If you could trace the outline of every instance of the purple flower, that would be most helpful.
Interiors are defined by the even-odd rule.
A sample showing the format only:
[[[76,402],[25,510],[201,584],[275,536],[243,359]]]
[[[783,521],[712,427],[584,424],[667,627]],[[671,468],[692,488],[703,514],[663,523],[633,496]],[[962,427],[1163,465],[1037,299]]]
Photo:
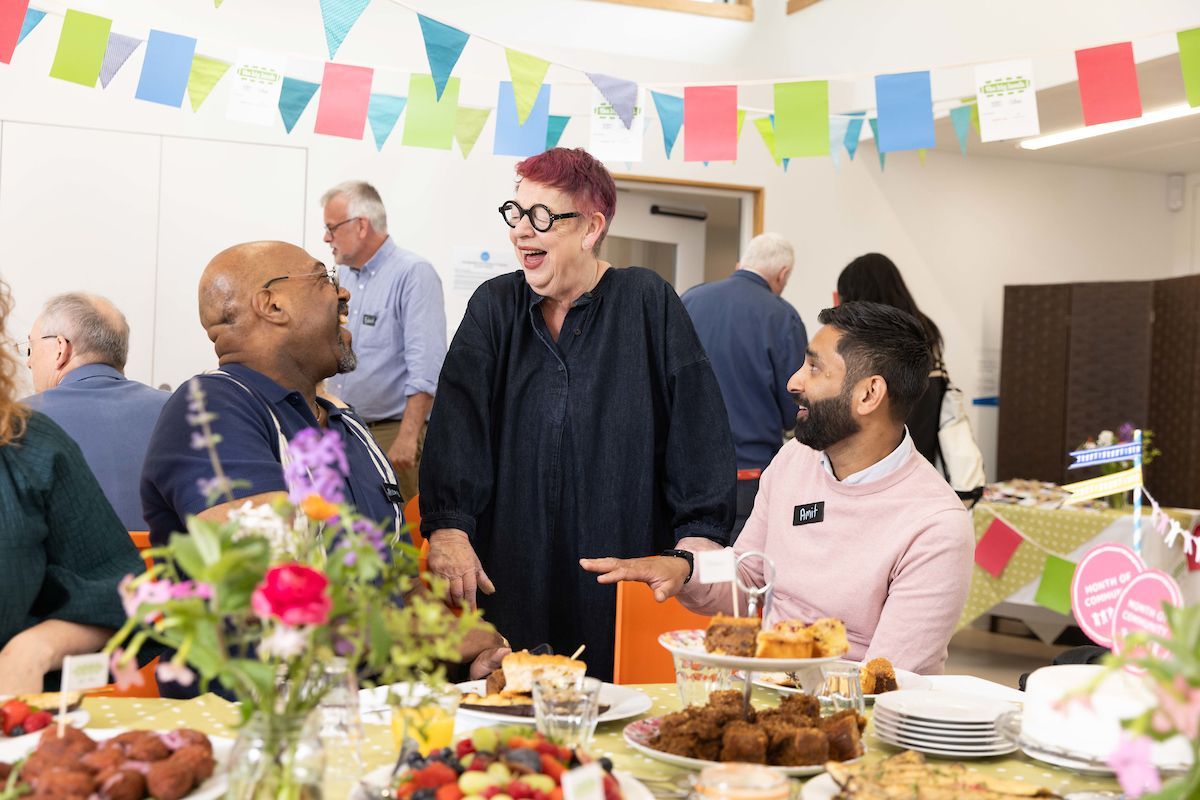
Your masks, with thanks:
[[[334,645],[334,651],[336,655],[343,657],[350,655],[354,650],[354,643],[347,639],[341,636],[335,638]]]
[[[343,564],[348,567],[352,567],[356,564],[358,556],[354,550],[347,548],[343,556]]]
[[[1161,782],[1157,769],[1152,763],[1151,740],[1144,736],[1130,737],[1122,731],[1121,740],[1117,748],[1108,758],[1108,763],[1114,770],[1124,793],[1131,798],[1136,798],[1148,792],[1158,792],[1161,788]]]
[[[1132,442],[1134,437],[1135,427],[1131,422],[1125,422],[1118,429],[1118,442]]]
[[[285,479],[289,487],[289,498],[294,505],[298,505],[311,494],[317,494],[328,502],[336,504],[344,502],[344,478],[349,472],[349,467],[340,435],[334,430],[321,431],[314,428],[306,428],[293,437],[288,446],[290,462],[285,471]]]

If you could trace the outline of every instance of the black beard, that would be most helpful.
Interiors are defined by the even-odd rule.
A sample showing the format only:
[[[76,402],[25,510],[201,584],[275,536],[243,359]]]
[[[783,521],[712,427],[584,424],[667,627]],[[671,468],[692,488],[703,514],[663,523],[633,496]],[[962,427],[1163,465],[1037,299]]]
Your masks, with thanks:
[[[815,450],[822,451],[860,431],[861,427],[850,413],[850,396],[852,388],[848,388],[836,397],[819,400],[812,403],[797,401],[808,409],[808,417],[804,420],[797,420],[794,430],[796,440]]]
[[[342,342],[339,335],[337,366],[336,374],[345,374],[354,371],[357,366],[357,356],[351,347]]]

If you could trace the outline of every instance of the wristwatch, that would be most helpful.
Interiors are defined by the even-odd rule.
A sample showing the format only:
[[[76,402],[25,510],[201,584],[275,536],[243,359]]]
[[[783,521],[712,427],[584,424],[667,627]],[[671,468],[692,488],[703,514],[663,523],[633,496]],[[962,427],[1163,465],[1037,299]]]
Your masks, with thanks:
[[[684,584],[689,583],[694,571],[694,557],[692,552],[687,550],[673,549],[668,549],[659,554],[663,557],[672,557],[684,559],[688,565],[688,573],[684,580]]]

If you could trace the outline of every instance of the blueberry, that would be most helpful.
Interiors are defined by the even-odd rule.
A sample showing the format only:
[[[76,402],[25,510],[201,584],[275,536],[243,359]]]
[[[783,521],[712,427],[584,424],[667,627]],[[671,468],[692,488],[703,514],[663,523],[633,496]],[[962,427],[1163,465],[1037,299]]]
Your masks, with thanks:
[[[536,773],[541,771],[541,765],[540,756],[535,750],[528,748],[515,748],[505,753],[504,760],[511,766],[517,766],[527,772]]]
[[[427,760],[417,751],[415,751],[408,755],[404,764],[414,770],[418,770],[426,766]]]
[[[607,757],[601,757],[598,762],[606,772],[611,773],[613,770],[613,763],[611,759]]]
[[[9,734],[12,737],[16,737],[25,735],[26,731],[22,725],[15,725],[11,730]]]
[[[415,791],[412,795],[412,800],[436,800],[436,790],[429,788],[425,788]]]

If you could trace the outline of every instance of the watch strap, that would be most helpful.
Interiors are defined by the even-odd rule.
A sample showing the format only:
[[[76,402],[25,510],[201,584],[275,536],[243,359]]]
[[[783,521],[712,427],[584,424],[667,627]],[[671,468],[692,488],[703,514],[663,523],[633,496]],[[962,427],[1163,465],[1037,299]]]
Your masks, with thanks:
[[[687,563],[689,568],[688,573],[684,581],[685,586],[690,581],[694,573],[694,555],[691,551],[676,549],[668,549],[659,554],[664,557],[672,557],[684,559]]]

